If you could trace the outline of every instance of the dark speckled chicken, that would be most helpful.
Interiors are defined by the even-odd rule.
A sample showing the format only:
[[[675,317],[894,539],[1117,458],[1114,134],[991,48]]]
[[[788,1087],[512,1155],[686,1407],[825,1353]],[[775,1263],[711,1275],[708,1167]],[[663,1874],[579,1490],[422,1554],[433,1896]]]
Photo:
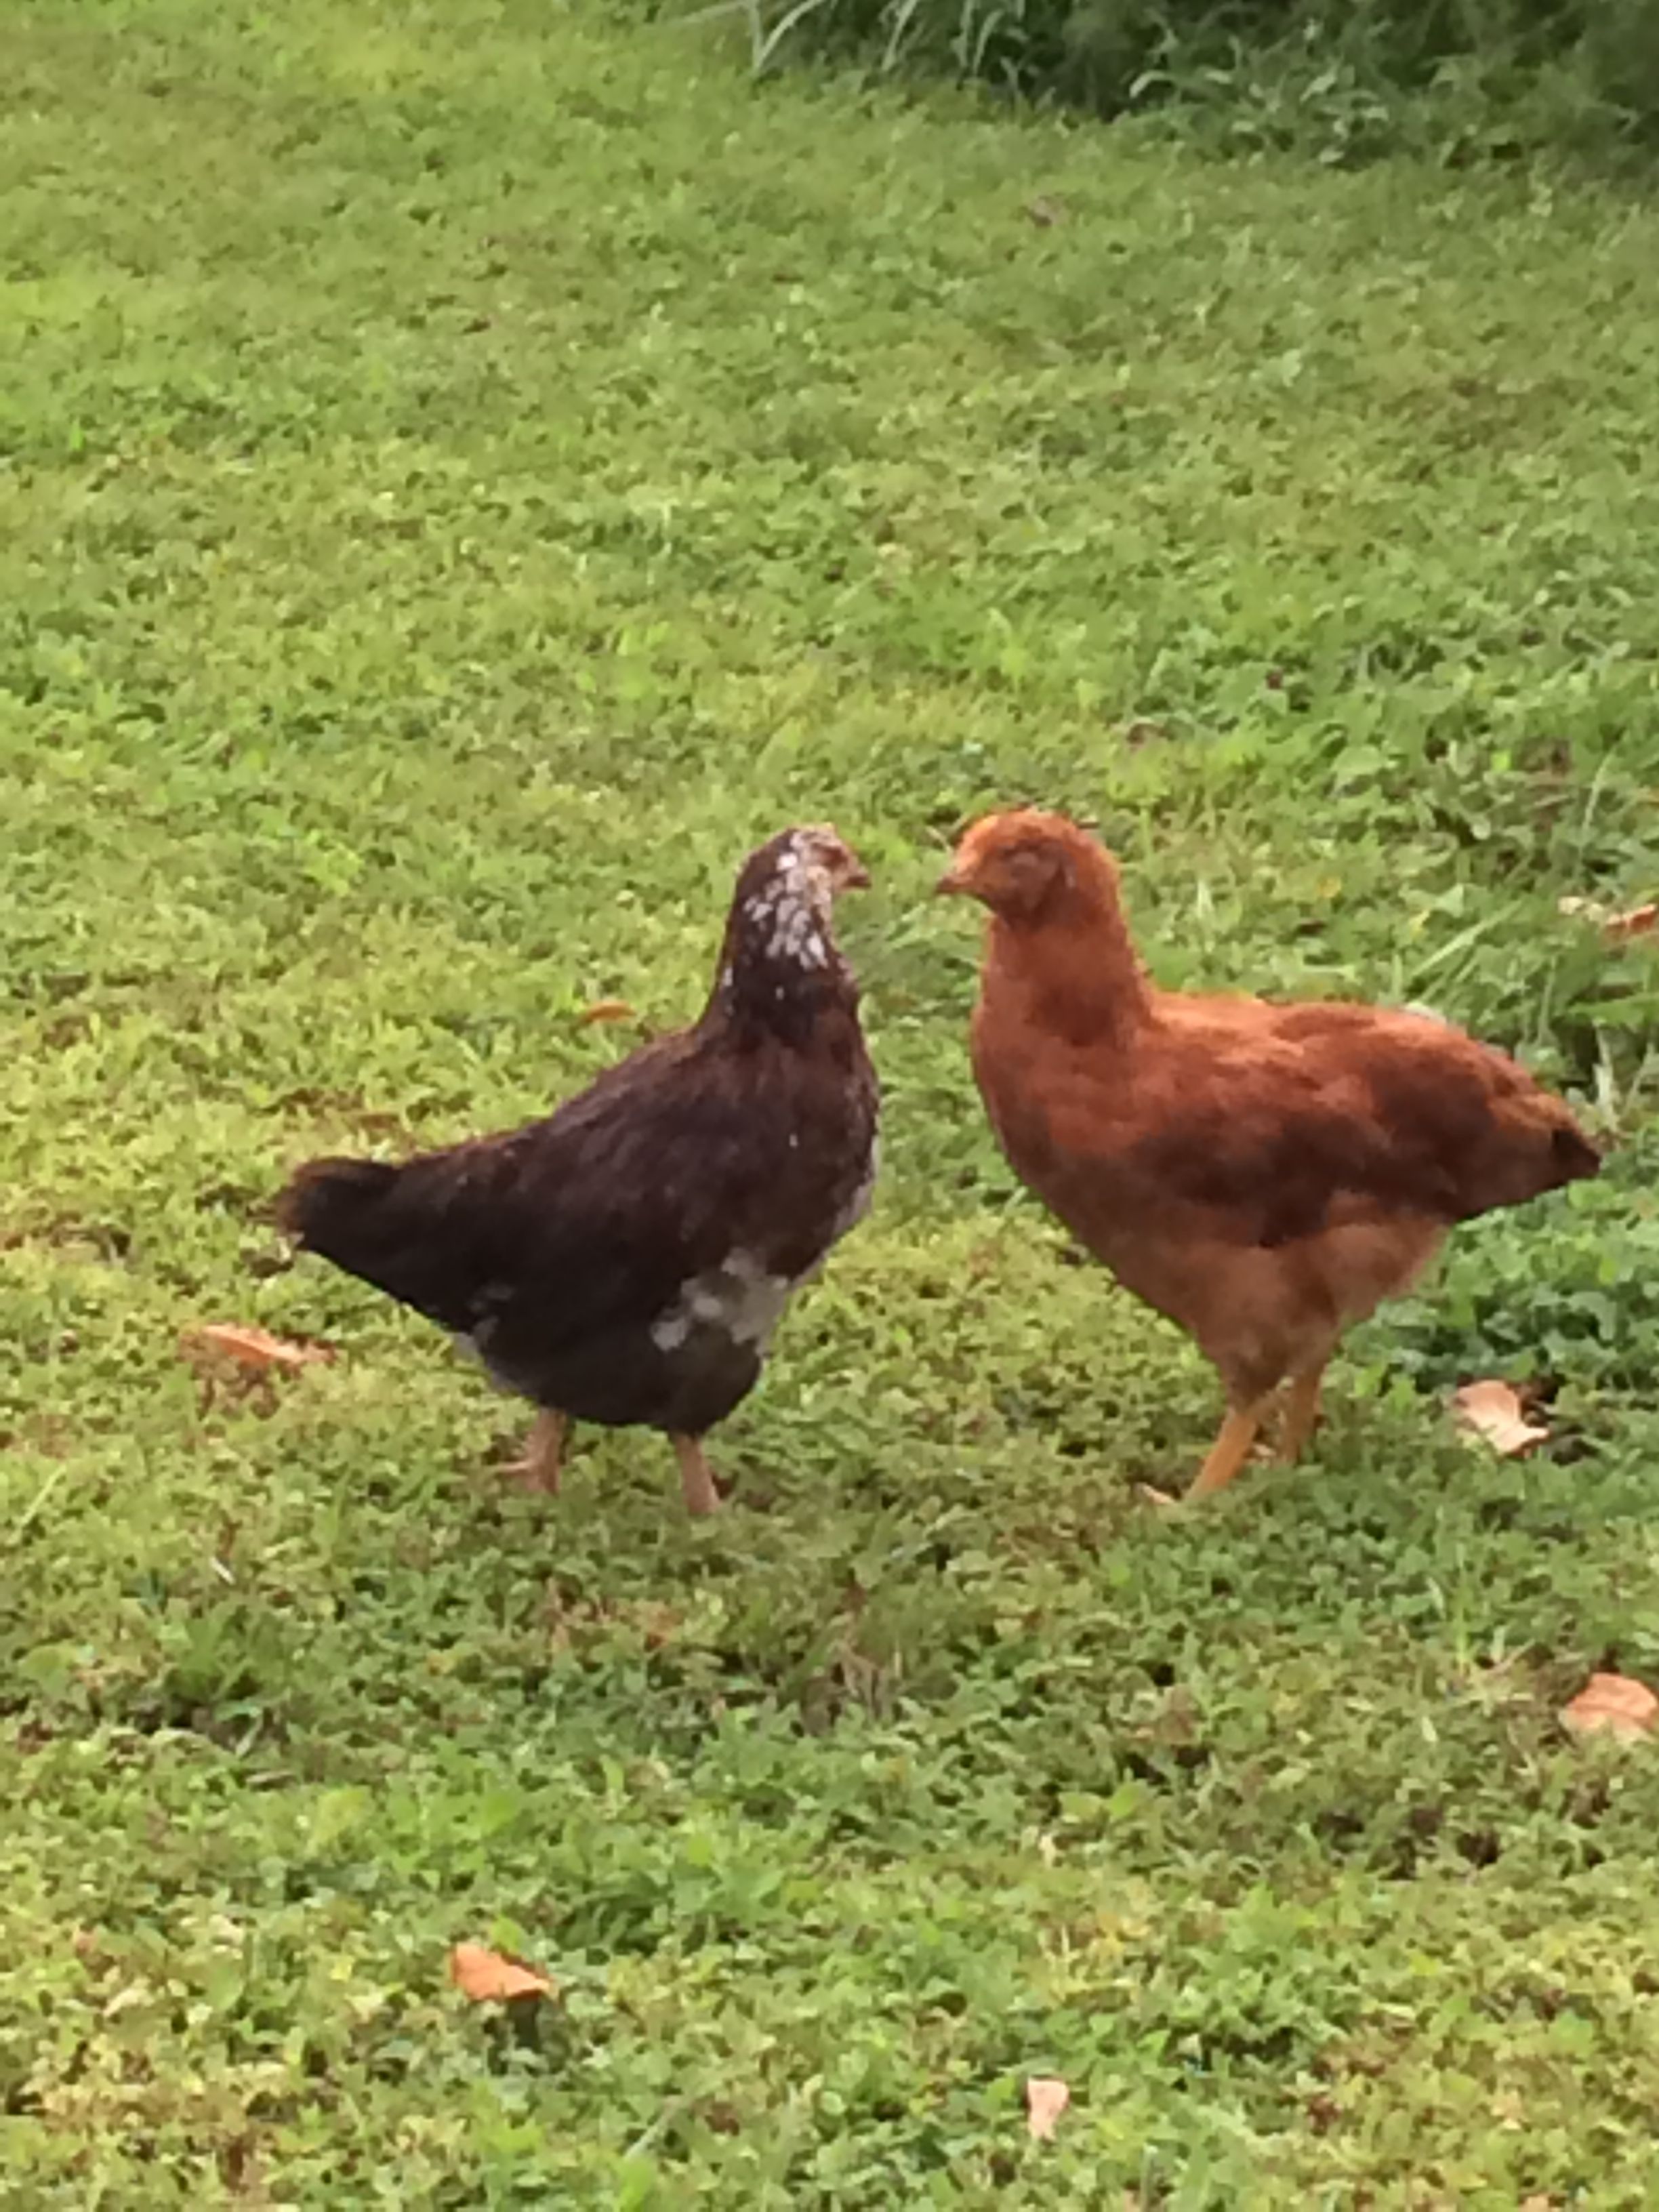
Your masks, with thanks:
[[[700,1442],[753,1388],[787,1299],[867,1208],[876,1170],[878,1092],[859,1024],[857,985],[831,933],[835,894],[868,881],[855,856],[831,829],[794,828],[752,853],[738,876],[710,1000],[695,1027],[647,1044],[543,1121],[392,1164],[362,1159],[319,1159],[301,1169],[279,1200],[279,1219],[300,1243],[444,1326],[472,1346],[495,1380],[543,1407],[522,1469],[535,1486],[555,1491],[570,1421],[656,1427],[675,1443],[688,1510],[707,1514],[719,1501]]]

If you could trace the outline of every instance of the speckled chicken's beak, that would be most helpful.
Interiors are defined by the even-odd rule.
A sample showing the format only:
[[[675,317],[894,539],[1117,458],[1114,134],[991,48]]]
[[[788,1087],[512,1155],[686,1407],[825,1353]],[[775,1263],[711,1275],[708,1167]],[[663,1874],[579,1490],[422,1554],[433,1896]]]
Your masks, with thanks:
[[[842,890],[866,890],[872,887],[872,879],[866,868],[849,850],[839,876],[838,888]]]

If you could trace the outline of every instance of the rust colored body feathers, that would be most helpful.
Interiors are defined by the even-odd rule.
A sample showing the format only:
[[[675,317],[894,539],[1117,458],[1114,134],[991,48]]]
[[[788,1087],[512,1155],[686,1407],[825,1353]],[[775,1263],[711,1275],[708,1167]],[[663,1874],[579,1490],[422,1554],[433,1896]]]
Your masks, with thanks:
[[[1278,1386],[1291,1384],[1285,1443],[1293,1455],[1313,1425],[1321,1373],[1343,1330],[1413,1283],[1451,1224],[1596,1172],[1600,1158],[1568,1109],[1504,1054],[1430,1017],[1346,1003],[1287,1005],[1160,992],[1142,970],[1124,923],[1110,856],[1063,817],[1030,811],[989,817],[969,831],[941,887],[981,897],[992,911],[971,1042],[975,1072],[990,1121],[1015,1170],[1126,1287],[1190,1334],[1224,1378],[1231,1413],[1194,1489],[1215,1489],[1237,1471]]]

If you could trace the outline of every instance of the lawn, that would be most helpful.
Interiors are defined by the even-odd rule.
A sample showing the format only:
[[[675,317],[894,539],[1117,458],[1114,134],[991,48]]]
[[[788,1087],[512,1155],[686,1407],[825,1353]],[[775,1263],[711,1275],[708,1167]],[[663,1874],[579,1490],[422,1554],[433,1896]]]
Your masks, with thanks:
[[[1650,2206],[1659,2069],[1659,1749],[1570,1741],[1555,1716],[1596,1666],[1659,1680],[1654,951],[1559,910],[1565,896],[1622,908],[1659,886],[1657,212],[1539,175],[1216,165],[1133,136],[799,79],[755,91],[718,45],[582,6],[49,0],[9,9],[0,84],[0,1281],[1,2202],[15,2206],[1153,2207]],[[1070,1252],[995,1157],[963,1050],[977,947],[969,915],[927,895],[953,827],[994,802],[1035,797],[1091,814],[1122,855],[1132,914],[1161,979],[1425,1002],[1526,1054],[1617,1147],[1603,1181],[1459,1234],[1438,1282],[1352,1340],[1314,1456],[1171,1517],[1138,1486],[1182,1487],[1218,1413],[1203,1363]],[[659,1439],[588,1432],[562,1500],[525,1498],[496,1470],[526,1419],[416,1320],[280,1244],[264,1209],[295,1160],[509,1126],[700,1004],[736,863],[778,826],[833,818],[878,881],[845,918],[886,1095],[886,1169],[876,1210],[785,1325],[766,1383],[715,1439],[730,1510],[690,1525]],[[177,1340],[214,1320],[326,1340],[339,1355],[259,1396],[204,1395]],[[1446,1395],[1480,1374],[1547,1385],[1551,1444],[1506,1462],[1454,1431]],[[561,1985],[526,2017],[466,2003],[446,1971],[459,1939],[522,1954]],[[1030,2075],[1072,2085],[1054,2140],[1027,2139]]]

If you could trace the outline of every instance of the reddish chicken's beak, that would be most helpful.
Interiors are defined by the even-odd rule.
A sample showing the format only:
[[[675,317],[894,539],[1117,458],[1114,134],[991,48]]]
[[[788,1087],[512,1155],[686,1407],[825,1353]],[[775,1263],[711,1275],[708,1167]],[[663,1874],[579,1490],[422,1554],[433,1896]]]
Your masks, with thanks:
[[[954,863],[939,878],[934,887],[935,895],[971,895],[972,888],[970,882],[958,866]]]

